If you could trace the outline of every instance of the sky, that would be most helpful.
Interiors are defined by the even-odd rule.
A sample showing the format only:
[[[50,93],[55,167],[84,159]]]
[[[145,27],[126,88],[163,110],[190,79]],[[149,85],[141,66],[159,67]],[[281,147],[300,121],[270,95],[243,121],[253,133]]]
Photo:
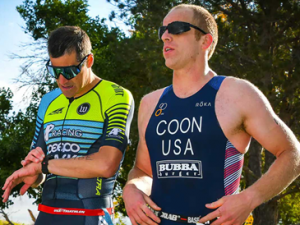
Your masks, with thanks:
[[[29,88],[24,88],[19,91],[17,91],[20,85],[16,83],[14,79],[18,78],[20,76],[21,72],[20,66],[22,65],[23,61],[19,59],[11,59],[9,56],[13,53],[23,55],[29,54],[31,53],[29,48],[25,49],[20,46],[22,45],[34,42],[33,41],[29,34],[25,34],[23,27],[25,27],[25,21],[21,17],[17,11],[15,6],[21,5],[24,0],[0,0],[0,28],[1,32],[0,39],[0,87],[9,87],[13,90],[14,94],[14,111],[18,111],[19,109],[23,109],[27,107],[29,103],[25,101],[25,104],[22,100],[25,92],[25,95]],[[107,23],[109,27],[117,25],[126,30],[125,25],[121,22],[113,23],[109,22],[108,16],[112,10],[116,10],[116,7],[111,4],[106,2],[106,0],[88,0],[89,8],[89,14],[92,18],[98,15],[102,18],[107,18]]]
[[[16,59],[11,60],[9,56],[13,53],[25,55],[30,53],[30,51],[20,47],[22,44],[29,43],[33,41],[29,34],[25,34],[24,31],[25,23],[17,11],[15,6],[21,5],[24,0],[0,0],[0,28],[1,32],[0,39],[0,88],[5,87],[5,88],[10,87],[14,93],[13,103],[14,111],[22,110],[27,107],[28,103],[22,103],[22,96],[26,95],[27,87],[17,91],[19,84],[15,83],[14,79],[18,78],[21,72],[20,67],[23,61]],[[27,224],[33,224],[28,212],[27,209],[31,209],[35,217],[38,215],[37,206],[32,204],[34,200],[29,198],[25,195],[14,200],[15,204],[6,211],[12,221]],[[98,15],[102,18],[107,18],[107,23],[109,27],[117,25],[126,31],[127,29],[122,22],[110,23],[108,17],[111,11],[117,9],[105,0],[89,0],[89,14],[92,18]],[[3,219],[1,215],[0,219]]]

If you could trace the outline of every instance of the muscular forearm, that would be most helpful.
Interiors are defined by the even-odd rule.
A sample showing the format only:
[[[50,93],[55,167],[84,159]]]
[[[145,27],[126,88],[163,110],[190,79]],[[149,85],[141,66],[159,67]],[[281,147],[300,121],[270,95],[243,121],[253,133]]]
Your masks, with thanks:
[[[152,184],[153,178],[148,175],[137,167],[133,167],[133,169],[129,172],[128,179],[128,180],[125,187],[124,188],[124,192],[126,188],[133,185],[145,193],[145,194],[150,195],[151,191]]]
[[[123,154],[118,155],[118,157],[114,158],[109,158],[102,155],[98,152],[88,156],[66,159],[57,159],[49,160],[48,165],[48,169],[50,173],[57,175],[70,177],[81,178],[86,178],[103,177],[107,178],[113,176],[116,172],[119,166]]]
[[[300,156],[299,151],[296,150],[292,151],[285,151],[281,153],[266,173],[256,182],[242,193],[246,194],[251,201],[251,205],[253,209],[281,192],[295,179],[299,176],[300,170]]]

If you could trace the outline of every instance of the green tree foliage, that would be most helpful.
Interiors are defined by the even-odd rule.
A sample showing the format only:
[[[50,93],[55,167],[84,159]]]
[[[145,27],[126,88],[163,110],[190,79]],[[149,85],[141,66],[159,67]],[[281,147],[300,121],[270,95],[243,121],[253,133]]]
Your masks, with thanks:
[[[29,107],[27,108],[26,113],[22,113],[21,111],[17,113],[11,112],[12,108],[12,100],[13,95],[10,89],[0,88],[0,147],[1,151],[0,160],[0,183],[3,185],[7,177],[13,172],[21,167],[20,162],[28,152],[34,132],[34,126],[35,120],[36,108],[34,99]],[[29,196],[37,198],[38,190],[29,190]],[[0,206],[2,209],[12,204],[12,200],[4,204],[1,200]],[[12,192],[14,197],[18,195],[18,191],[21,186],[19,184]],[[1,189],[1,195],[4,193]]]
[[[80,0],[76,1],[68,0],[63,2],[55,0],[37,0],[34,4],[34,1],[30,0],[25,0],[23,4],[17,7],[18,11],[22,17],[26,22],[26,27],[25,29],[26,33],[30,33],[32,37],[36,40],[41,38],[46,39],[49,33],[50,32],[58,27],[65,25],[82,25],[89,22],[89,18],[87,15],[87,0]],[[46,15],[52,15],[50,16],[44,16]]]
[[[288,195],[285,197],[280,199],[280,215],[281,217],[280,224],[299,224],[300,207],[300,203],[299,198],[300,200],[300,194],[298,193],[297,193],[293,195]]]

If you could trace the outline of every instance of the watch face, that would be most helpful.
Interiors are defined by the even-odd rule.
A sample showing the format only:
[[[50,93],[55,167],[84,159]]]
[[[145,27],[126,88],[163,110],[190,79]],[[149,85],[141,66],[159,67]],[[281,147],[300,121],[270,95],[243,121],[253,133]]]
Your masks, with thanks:
[[[47,168],[48,164],[48,160],[46,158],[45,156],[45,158],[42,162],[41,164],[42,168],[41,169],[43,174],[48,174],[48,169]]]

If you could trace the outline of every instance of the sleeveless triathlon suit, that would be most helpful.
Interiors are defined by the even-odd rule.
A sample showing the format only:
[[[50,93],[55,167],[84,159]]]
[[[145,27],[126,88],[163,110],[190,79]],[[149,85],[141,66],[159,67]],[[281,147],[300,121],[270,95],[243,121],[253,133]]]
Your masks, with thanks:
[[[243,154],[238,152],[225,136],[218,122],[215,111],[215,98],[221,84],[225,77],[221,76],[215,76],[200,90],[192,96],[182,99],[177,97],[174,93],[172,85],[165,89],[150,119],[147,127],[145,136],[150,156],[153,175],[153,182],[151,196],[152,200],[162,209],[161,217],[163,225],[173,225],[179,222],[195,223],[202,217],[213,211],[205,207],[205,204],[213,202],[219,199],[225,195],[230,195],[238,192],[243,162]],[[205,224],[210,224],[209,221]]]
[[[117,147],[123,154],[123,162],[125,150],[127,146],[129,138],[129,131],[134,109],[134,102],[130,92],[114,83],[102,79],[94,88],[80,97],[69,99],[64,96],[60,89],[56,89],[43,97],[40,104],[37,117],[36,128],[36,132],[33,139],[32,148],[41,147],[47,155],[54,156],[55,159],[64,158],[71,158],[89,155],[98,151],[100,147],[105,145]],[[48,174],[43,185],[42,204],[46,206],[62,208],[83,209],[103,209],[113,207],[112,202],[112,192],[118,171],[114,176],[107,178],[98,177],[89,179],[82,179],[58,176],[54,174]],[[67,224],[78,225],[93,225],[104,224],[110,219],[104,216],[58,215],[44,212],[40,212],[35,225],[63,225]]]

